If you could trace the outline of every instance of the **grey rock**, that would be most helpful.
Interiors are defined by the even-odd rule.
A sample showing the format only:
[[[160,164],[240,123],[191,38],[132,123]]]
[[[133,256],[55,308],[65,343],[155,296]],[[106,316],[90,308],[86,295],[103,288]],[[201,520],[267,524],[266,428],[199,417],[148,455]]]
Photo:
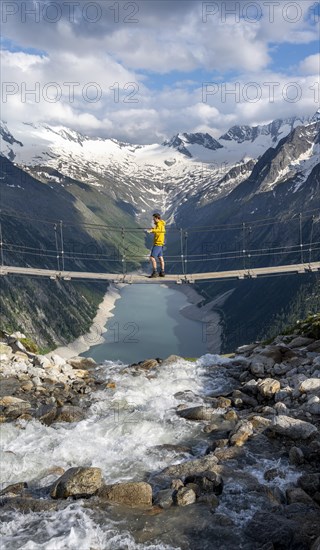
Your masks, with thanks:
[[[193,489],[185,487],[183,487],[178,490],[175,496],[176,504],[179,506],[186,506],[192,504],[197,501],[196,500],[196,494]]]
[[[280,363],[282,360],[283,354],[281,349],[279,346],[275,346],[269,345],[271,346],[268,346],[263,350],[260,353],[261,356],[264,356],[273,360],[273,364],[276,363]],[[273,366],[271,362],[270,361],[269,365]]]
[[[287,404],[287,400],[291,401],[291,398],[292,390],[290,387],[286,387],[281,389],[279,389],[281,390],[274,395],[275,402],[283,402],[286,404]]]
[[[290,417],[285,415],[279,415],[274,418],[272,423],[271,428],[275,433],[288,437],[295,440],[298,439],[307,439],[318,432],[317,428],[311,423],[296,419]]]
[[[152,508],[152,489],[151,485],[145,482],[125,482],[112,485],[104,485],[98,492],[98,496],[104,500],[134,508]]]
[[[136,368],[140,370],[147,371],[151,370],[159,366],[159,362],[155,359],[149,359],[139,362]]]
[[[56,416],[57,412],[57,408],[55,405],[51,404],[46,405],[44,404],[39,407],[35,412],[34,417],[44,424],[48,426],[52,424]]]
[[[307,346],[307,350],[312,352],[313,351],[317,352],[320,351],[320,340],[316,340],[308,345]]]
[[[283,363],[281,364],[275,364],[273,370],[274,374],[278,376],[281,376],[287,373],[291,369],[291,365],[285,364],[287,363]]]
[[[45,369],[51,367],[52,365],[52,363],[48,357],[41,355],[35,355],[33,362],[34,365],[37,366],[41,367]]]
[[[0,491],[0,496],[12,497],[21,496],[24,492],[25,490],[28,486],[28,484],[24,482],[20,482],[18,483],[10,484],[4,489]]]
[[[8,345],[2,342],[0,342],[0,352],[1,356],[2,354],[4,355],[6,360],[12,356],[13,354],[12,348]]]
[[[319,416],[320,414],[320,403],[310,403],[312,404],[308,404],[306,407],[307,410],[310,414]]]
[[[184,486],[184,484],[182,480],[180,479],[173,479],[171,482],[171,487],[172,489],[177,491],[179,488]]]
[[[170,508],[173,503],[173,497],[172,499],[173,490],[171,489],[166,489],[159,491],[159,492],[157,496],[156,503],[156,504],[160,506],[161,508],[166,509]]]
[[[258,401],[252,396],[239,390],[235,390],[232,395],[232,397],[234,404],[238,406],[243,404],[248,405],[254,407],[258,405]]]
[[[274,407],[274,408],[278,414],[286,414],[288,411],[288,409],[286,405],[282,402],[277,402]]]
[[[244,451],[241,447],[237,446],[232,446],[234,447],[219,448],[214,451],[214,456],[216,456],[220,463],[221,461],[242,459],[245,455]]]
[[[266,429],[270,427],[272,420],[269,419],[262,416],[256,415],[252,416],[250,416],[250,421],[253,427],[255,433],[263,433]]]
[[[253,427],[251,423],[251,422],[244,420],[242,421],[241,421],[236,425],[234,433],[230,436],[229,440],[231,445],[241,447],[253,433]]]
[[[186,477],[185,482],[187,484],[196,484],[199,488],[201,493],[213,493],[217,495],[221,494],[223,490],[223,480],[220,474],[216,472],[206,471],[200,474],[196,474]]]
[[[290,464],[295,465],[299,465],[303,464],[304,460],[304,455],[302,450],[298,447],[292,446],[289,452],[289,460]]]
[[[76,356],[67,360],[67,364],[71,366],[72,368],[81,370],[90,369],[96,367],[97,365],[93,358],[87,357],[89,358]]]
[[[270,378],[266,378],[266,379],[259,381],[257,385],[258,389],[260,393],[263,397],[271,397],[278,392],[279,392],[280,388],[280,382],[277,380]]]
[[[313,343],[314,341],[314,339],[301,336],[296,336],[288,345],[288,347],[292,349],[293,348],[304,347],[309,345]]]
[[[252,352],[257,346],[257,344],[249,344],[247,345],[243,345],[239,347],[236,349],[236,353],[243,354]]]
[[[31,512],[39,514],[41,512],[57,510],[58,504],[56,501],[43,499],[36,499],[28,497],[18,497],[14,498],[10,498],[7,502],[4,503],[2,510],[11,510],[15,511],[19,510],[19,512],[24,513],[29,513]]]
[[[50,492],[52,498],[68,498],[69,496],[84,497],[91,496],[96,493],[102,484],[102,476],[100,468],[90,468],[74,467],[66,471],[53,485]]]
[[[258,377],[263,376],[265,371],[265,367],[263,363],[260,361],[256,361],[251,364],[250,369],[251,373]]]
[[[62,407],[58,408],[57,414],[55,418],[54,422],[78,422],[84,419],[85,415],[83,411],[80,407],[71,405],[65,405]]]
[[[316,378],[309,378],[300,383],[299,388],[299,389],[301,393],[310,392],[320,392],[320,379]]]
[[[304,474],[299,478],[298,483],[299,487],[303,489],[308,495],[313,497],[319,490],[320,492],[320,473],[312,473],[310,474]]]
[[[273,543],[274,547],[289,550],[293,538],[296,525],[294,521],[291,521],[284,517],[275,513],[273,514],[262,511],[256,513],[245,529],[245,532],[248,537],[260,543]],[[256,547],[259,548],[258,544]]]
[[[250,395],[257,395],[258,391],[257,385],[257,381],[255,379],[251,379],[243,385],[241,389],[241,391]]]
[[[211,420],[214,415],[214,411],[211,407],[205,406],[198,406],[194,407],[181,410],[178,410],[177,413],[179,416],[188,420],[207,420],[205,421]]]
[[[289,504],[291,504],[297,502],[302,502],[304,503],[313,505],[313,501],[312,499],[303,489],[299,488],[288,488],[286,492],[287,500]]]

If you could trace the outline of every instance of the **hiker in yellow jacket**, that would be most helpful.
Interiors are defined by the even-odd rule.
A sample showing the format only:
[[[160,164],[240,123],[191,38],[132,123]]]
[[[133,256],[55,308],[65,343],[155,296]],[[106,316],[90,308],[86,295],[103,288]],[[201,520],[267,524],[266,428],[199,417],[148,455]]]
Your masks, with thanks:
[[[159,277],[165,277],[165,266],[163,256],[163,247],[165,243],[165,235],[166,231],[165,227],[166,223],[161,217],[159,213],[155,213],[153,216],[153,220],[155,227],[146,231],[154,234],[154,240],[150,255],[150,260],[152,264],[153,269],[152,274],[148,277],[151,278],[158,277],[157,268],[157,257],[160,263],[160,268]]]

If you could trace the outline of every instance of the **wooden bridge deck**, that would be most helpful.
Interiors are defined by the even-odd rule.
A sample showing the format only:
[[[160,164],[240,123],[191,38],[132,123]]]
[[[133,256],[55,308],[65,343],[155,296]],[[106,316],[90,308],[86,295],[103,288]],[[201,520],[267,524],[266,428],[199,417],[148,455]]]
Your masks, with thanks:
[[[84,279],[96,281],[107,281],[116,283],[137,284],[150,284],[173,283],[177,284],[190,283],[194,283],[198,281],[202,281],[228,279],[236,279],[257,278],[261,276],[296,273],[301,274],[311,272],[316,272],[320,270],[320,262],[309,263],[257,268],[228,271],[226,271],[186,274],[168,274],[163,278],[154,278],[150,279],[147,275],[137,274],[118,274],[66,271],[52,270],[28,267],[24,267],[4,266],[0,267],[0,275],[4,276],[11,275],[48,277],[54,280],[71,280]]]

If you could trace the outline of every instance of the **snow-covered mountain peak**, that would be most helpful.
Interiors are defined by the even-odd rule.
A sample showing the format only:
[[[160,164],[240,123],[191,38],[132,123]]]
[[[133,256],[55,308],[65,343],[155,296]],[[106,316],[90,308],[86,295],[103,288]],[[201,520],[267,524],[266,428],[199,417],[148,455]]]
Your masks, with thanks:
[[[222,145],[216,140],[208,133],[202,133],[181,133],[177,134],[170,139],[164,142],[163,145],[169,147],[177,149],[180,152],[190,158],[195,157],[196,159],[199,154],[199,150],[196,148],[201,147],[213,151],[222,148]]]
[[[56,184],[62,183],[68,178],[97,188],[98,192],[109,193],[115,198],[131,205],[141,220],[155,209],[172,215],[177,207],[193,197],[197,205],[203,205],[227,195],[249,177],[257,162],[271,147],[275,151],[282,139],[286,145],[277,155],[275,161],[269,166],[259,191],[270,191],[287,177],[302,173],[302,177],[318,162],[316,152],[317,138],[313,129],[320,117],[320,110],[312,117],[300,118],[296,117],[286,120],[276,120],[268,124],[254,127],[242,125],[232,127],[217,141],[208,133],[179,133],[163,144],[137,145],[119,141],[111,138],[90,137],[61,125],[52,126],[47,124],[17,123],[11,126],[3,122],[0,126],[2,141],[1,153],[42,181],[51,183],[53,175]]]

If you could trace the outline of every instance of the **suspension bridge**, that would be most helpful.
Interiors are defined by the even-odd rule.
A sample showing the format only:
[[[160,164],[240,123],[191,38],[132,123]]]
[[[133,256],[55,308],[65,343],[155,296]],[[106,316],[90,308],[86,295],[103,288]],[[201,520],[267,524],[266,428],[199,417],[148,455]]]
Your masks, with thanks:
[[[41,220],[34,218],[19,216],[27,222],[44,223],[52,226],[53,235],[51,248],[43,245],[33,247],[23,242],[11,242],[3,237],[2,221],[0,224],[0,276],[23,276],[48,278],[57,281],[69,281],[84,280],[131,284],[178,284],[235,279],[241,280],[295,274],[315,273],[320,271],[320,249],[319,232],[315,228],[320,221],[319,211],[309,211],[286,220],[271,218],[221,226],[193,227],[187,230],[167,225],[168,232],[176,233],[175,238],[176,245],[180,241],[180,254],[173,256],[165,255],[166,265],[174,264],[174,273],[167,272],[165,278],[150,278],[141,272],[141,268],[130,271],[130,263],[136,265],[146,261],[149,256],[132,254],[132,247],[127,242],[129,237],[147,229],[137,227],[133,228],[115,227],[99,224],[85,223],[79,224],[91,230],[107,231],[109,241],[111,232],[118,233],[118,246],[113,249],[118,252],[111,257],[110,251],[102,249],[91,252],[80,250],[72,250],[66,241],[65,236],[68,231],[72,233],[73,226],[78,225],[68,222],[49,220]],[[255,229],[272,227],[276,224],[290,224],[298,236],[295,243],[282,245],[276,240],[272,243],[265,243],[263,248],[255,248],[253,236]],[[198,233],[209,233],[232,230],[237,242],[231,249],[223,250],[208,245],[217,244],[215,240],[205,243],[200,253],[188,253],[188,237],[193,236],[199,241]],[[94,261],[99,261],[100,272],[73,269],[72,263],[89,262],[91,267]],[[23,266],[12,265],[6,261],[6,254],[15,264],[18,257],[25,262]],[[210,262],[214,262],[215,269],[199,271],[195,266],[210,266]],[[36,263],[51,264],[44,267],[30,265],[30,259],[37,257]],[[252,265],[256,262],[260,264],[264,258],[270,264],[270,259],[275,259],[275,265]],[[1,216],[16,219],[18,215],[11,213],[6,213],[2,211]],[[101,271],[101,266],[104,262],[108,267],[105,272]],[[288,260],[280,264],[277,260],[280,256]],[[116,263],[115,269],[109,272],[112,261]],[[235,261],[240,264],[239,269],[234,269]],[[226,263],[230,265],[231,269],[222,269]],[[282,232],[278,228],[277,235]],[[55,262],[57,267],[51,267]]]
[[[85,279],[99,281],[106,281],[114,283],[137,284],[177,283],[175,284],[192,283],[200,281],[231,279],[240,279],[255,278],[263,276],[294,274],[292,273],[300,274],[320,271],[320,262],[313,262],[309,264],[298,264],[278,266],[274,267],[258,268],[246,270],[235,270],[189,274],[170,274],[165,276],[165,278],[148,278],[148,276],[141,274],[118,274],[70,271],[69,272],[45,269],[8,266],[2,266],[0,269],[0,275],[25,275],[43,277],[48,277],[53,280],[65,280],[65,281]]]

